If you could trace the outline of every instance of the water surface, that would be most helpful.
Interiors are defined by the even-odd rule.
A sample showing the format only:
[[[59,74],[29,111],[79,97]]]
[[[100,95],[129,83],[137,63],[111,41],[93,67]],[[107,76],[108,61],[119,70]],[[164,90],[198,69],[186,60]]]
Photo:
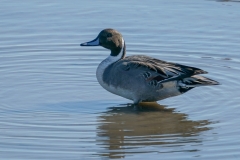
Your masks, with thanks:
[[[140,159],[160,159],[240,159],[240,131],[239,120],[240,88],[239,84],[240,78],[240,31],[239,10],[240,4],[235,1],[205,1],[201,0],[193,1],[188,0],[158,1],[151,0],[146,2],[132,1],[108,2],[74,1],[1,1],[0,12],[0,115],[0,158],[13,160],[28,159],[109,159],[113,158]],[[150,56],[160,59],[201,68],[209,72],[206,76],[220,82],[221,86],[213,86],[196,88],[180,96],[167,99],[156,103],[141,104],[143,109],[136,111],[131,107],[130,101],[107,92],[99,85],[95,77],[96,67],[110,52],[100,47],[79,47],[80,43],[94,39],[103,28],[114,28],[120,31],[123,35],[127,45],[127,55],[141,54]]]

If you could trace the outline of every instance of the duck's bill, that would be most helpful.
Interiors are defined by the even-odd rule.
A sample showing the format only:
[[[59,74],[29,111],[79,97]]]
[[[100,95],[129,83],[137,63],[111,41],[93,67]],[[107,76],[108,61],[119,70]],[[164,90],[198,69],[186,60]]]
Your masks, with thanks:
[[[89,42],[86,42],[79,45],[81,46],[99,46],[99,38],[98,37],[93,40]]]

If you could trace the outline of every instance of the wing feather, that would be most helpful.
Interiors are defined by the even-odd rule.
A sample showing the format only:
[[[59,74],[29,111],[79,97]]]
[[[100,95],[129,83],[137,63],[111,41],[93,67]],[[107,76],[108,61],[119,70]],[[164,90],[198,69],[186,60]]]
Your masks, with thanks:
[[[174,80],[181,79],[195,75],[200,74],[204,74],[208,72],[202,70],[198,68],[183,65],[175,63],[172,63],[160,60],[146,56],[140,55],[137,56],[133,56],[125,57],[125,58],[121,60],[121,66],[123,70],[127,71],[141,68],[143,72],[154,72],[153,76],[149,77],[148,76],[148,80],[155,80],[159,83],[162,83]]]

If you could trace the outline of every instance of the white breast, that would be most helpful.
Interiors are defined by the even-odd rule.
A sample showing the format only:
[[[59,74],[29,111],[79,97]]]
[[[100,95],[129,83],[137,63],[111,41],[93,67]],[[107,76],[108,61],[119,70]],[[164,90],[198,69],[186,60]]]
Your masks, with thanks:
[[[97,69],[96,74],[97,79],[100,85],[105,89],[112,93],[126,98],[132,100],[134,100],[134,94],[128,90],[118,87],[114,87],[116,86],[106,84],[103,80],[103,75],[104,71],[109,65],[113,63],[113,61],[112,63],[113,59],[112,56],[109,56],[108,58],[101,62]]]
[[[123,47],[121,51],[117,56],[109,56],[99,64],[99,65],[96,72],[96,76],[99,83],[102,87],[110,92],[126,98],[129,99],[133,100],[134,94],[128,90],[118,87],[117,87],[110,85],[106,84],[103,80],[103,74],[106,68],[113,63],[121,59],[123,52],[122,53]],[[124,39],[123,42],[122,40],[123,44],[124,44]]]

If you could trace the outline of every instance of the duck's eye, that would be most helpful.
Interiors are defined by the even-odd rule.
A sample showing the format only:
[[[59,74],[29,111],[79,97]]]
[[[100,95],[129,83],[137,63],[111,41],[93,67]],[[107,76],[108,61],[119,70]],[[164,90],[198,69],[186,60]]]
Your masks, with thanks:
[[[113,36],[109,33],[108,32],[107,37],[110,37]]]

